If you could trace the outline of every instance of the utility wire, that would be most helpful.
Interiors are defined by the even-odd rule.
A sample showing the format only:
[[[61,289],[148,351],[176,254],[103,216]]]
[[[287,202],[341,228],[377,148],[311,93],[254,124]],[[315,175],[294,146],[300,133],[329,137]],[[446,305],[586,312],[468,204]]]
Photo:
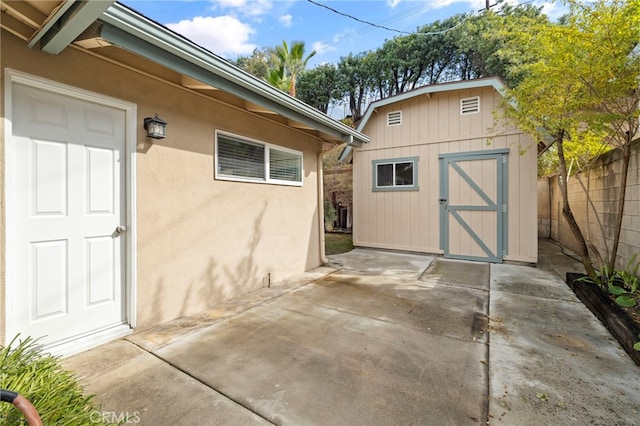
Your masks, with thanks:
[[[473,12],[467,14],[460,22],[449,28],[438,31],[426,32],[410,32],[388,27],[383,25],[377,24],[358,18],[354,16],[337,10],[331,7],[313,0],[307,0],[307,2],[326,9],[334,13],[373,27],[395,32],[406,36],[411,35],[420,35],[424,36],[429,35],[436,35],[443,34],[454,29],[459,26],[475,14]]]
[[[327,5],[317,2],[313,0],[306,0],[308,2],[331,11],[332,12],[337,14],[367,25],[386,30],[403,34],[410,34],[409,32],[387,27],[382,25],[376,24],[369,21],[363,20],[354,16],[337,10]]]

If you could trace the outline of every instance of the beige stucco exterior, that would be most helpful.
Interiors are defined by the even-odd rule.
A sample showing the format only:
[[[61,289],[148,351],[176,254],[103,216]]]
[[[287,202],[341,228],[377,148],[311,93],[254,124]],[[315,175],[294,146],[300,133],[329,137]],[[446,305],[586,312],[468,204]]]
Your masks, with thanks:
[[[57,56],[26,48],[24,41],[3,30],[1,36],[2,96],[1,117],[5,117],[5,67],[11,69],[134,104],[137,108],[136,128],[136,200],[137,220],[129,231],[137,235],[135,281],[137,330],[142,330],[164,321],[205,310],[218,302],[267,285],[267,280],[276,281],[320,265],[322,261],[321,216],[319,212],[318,157],[323,142],[309,133],[234,106],[232,97],[228,103],[209,98],[172,82],[168,71],[166,79],[151,76],[131,68],[107,61],[81,49],[70,47]],[[217,130],[297,150],[303,153],[303,183],[302,187],[214,180],[214,138]],[[3,126],[0,136],[0,200],[2,204],[0,234],[0,342],[12,337],[5,335],[5,234],[6,216],[4,186],[4,163],[5,134]],[[168,123],[167,138],[153,143],[145,135],[142,119],[157,113]]]
[[[508,148],[508,245],[505,260],[537,263],[536,188],[536,149],[530,137],[513,128],[498,128],[492,133],[488,130],[494,127],[493,111],[500,106],[501,95],[493,86],[482,87],[457,90],[440,90],[432,93],[406,97],[397,102],[388,102],[374,109],[361,130],[372,139],[368,145],[354,149],[353,163],[354,175],[354,245],[360,246],[433,253],[443,253],[440,244],[440,208],[439,199],[440,177],[438,155]],[[418,157],[418,191],[376,192],[372,190],[372,162],[376,160]],[[460,115],[460,99],[480,96],[480,113]],[[402,125],[387,126],[387,112],[402,111]]]

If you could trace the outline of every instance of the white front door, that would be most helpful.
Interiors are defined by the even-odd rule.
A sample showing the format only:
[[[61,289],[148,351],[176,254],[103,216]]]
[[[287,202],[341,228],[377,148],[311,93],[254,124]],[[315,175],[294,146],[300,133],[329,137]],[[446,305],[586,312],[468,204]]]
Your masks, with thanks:
[[[9,286],[11,331],[41,339],[48,346],[60,345],[126,324],[125,305],[126,218],[125,175],[125,111],[20,84],[12,84],[12,134],[9,140],[11,153],[8,227],[13,226],[7,248],[13,251]]]

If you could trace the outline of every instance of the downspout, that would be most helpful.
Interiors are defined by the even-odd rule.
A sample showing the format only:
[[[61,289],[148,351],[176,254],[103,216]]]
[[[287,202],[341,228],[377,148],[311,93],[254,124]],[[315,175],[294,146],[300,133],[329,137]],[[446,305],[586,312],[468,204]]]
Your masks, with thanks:
[[[324,213],[324,199],[323,176],[322,148],[317,157],[317,171],[318,203],[318,214],[319,218],[318,222],[319,228],[319,242],[320,246],[319,249],[321,264],[325,264],[328,263],[328,259],[326,258],[325,245]]]

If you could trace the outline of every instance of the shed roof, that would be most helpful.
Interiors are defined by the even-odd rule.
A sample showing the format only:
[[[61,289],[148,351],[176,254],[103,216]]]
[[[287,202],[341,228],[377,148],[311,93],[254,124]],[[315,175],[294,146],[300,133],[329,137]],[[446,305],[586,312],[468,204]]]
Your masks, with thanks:
[[[458,81],[429,85],[425,86],[406,92],[372,102],[369,106],[357,128],[361,132],[375,110],[375,109],[383,106],[403,101],[420,96],[441,92],[487,87],[492,87],[503,96],[506,86],[502,80],[497,77],[490,77],[479,79]]]

